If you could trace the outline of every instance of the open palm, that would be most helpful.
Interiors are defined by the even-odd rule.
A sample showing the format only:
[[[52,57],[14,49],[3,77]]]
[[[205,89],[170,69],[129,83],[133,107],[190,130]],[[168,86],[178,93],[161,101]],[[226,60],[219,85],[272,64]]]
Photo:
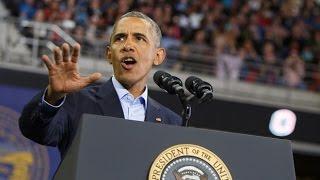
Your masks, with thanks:
[[[94,73],[88,76],[81,76],[78,70],[78,61],[80,53],[80,45],[75,43],[72,53],[70,57],[70,48],[68,44],[64,43],[61,48],[54,48],[54,62],[46,55],[42,56],[42,60],[46,65],[49,75],[49,82],[48,91],[45,99],[51,101],[49,102],[54,102],[66,95],[66,94],[78,91],[97,80],[101,77],[101,73]]]

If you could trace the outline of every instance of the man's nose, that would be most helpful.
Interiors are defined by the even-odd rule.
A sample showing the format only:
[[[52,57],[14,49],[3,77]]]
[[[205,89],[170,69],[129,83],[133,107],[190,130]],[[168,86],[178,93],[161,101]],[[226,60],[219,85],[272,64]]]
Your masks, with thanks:
[[[134,46],[132,38],[128,37],[124,43],[123,48],[124,51],[133,51],[134,50],[133,46]]]

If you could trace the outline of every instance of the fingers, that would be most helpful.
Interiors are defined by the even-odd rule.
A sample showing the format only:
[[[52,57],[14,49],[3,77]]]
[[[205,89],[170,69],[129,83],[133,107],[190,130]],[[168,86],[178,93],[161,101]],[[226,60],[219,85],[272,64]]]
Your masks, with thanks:
[[[75,63],[77,63],[78,59],[80,55],[80,46],[77,42],[73,47],[73,53],[72,51],[71,61]]]
[[[54,59],[57,65],[61,64],[62,60],[62,52],[60,48],[59,47],[55,47],[54,50]]]
[[[69,56],[70,48],[68,44],[67,43],[63,43],[62,48],[62,52],[63,62],[68,62],[69,60]]]
[[[67,43],[63,43],[63,44],[60,49],[59,47],[54,48],[54,58],[57,65],[61,64],[62,60],[64,62],[69,62],[70,60],[75,63],[78,61],[80,54],[80,46],[77,42],[73,47],[73,50],[70,59],[70,47]]]
[[[54,65],[47,55],[43,55],[42,58],[42,60],[45,64],[49,71],[50,70],[52,69]]]
[[[69,62],[70,60],[75,63],[78,61],[80,54],[80,45],[77,43],[74,45],[72,55],[70,59],[70,46],[66,43],[62,43],[64,44],[60,47],[62,48],[56,47],[55,47],[53,51],[54,55],[54,60],[56,65],[58,65],[62,63],[63,62]],[[54,64],[47,55],[43,55],[42,58],[43,62],[47,65],[46,66],[49,70],[53,68],[54,66]]]

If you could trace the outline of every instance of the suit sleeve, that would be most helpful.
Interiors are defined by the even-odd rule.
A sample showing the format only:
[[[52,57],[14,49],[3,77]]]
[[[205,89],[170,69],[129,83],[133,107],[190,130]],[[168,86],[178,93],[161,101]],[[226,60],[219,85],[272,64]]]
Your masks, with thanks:
[[[21,131],[24,136],[38,143],[43,145],[56,146],[61,144],[64,137],[68,135],[67,129],[73,117],[70,115],[74,113],[74,108],[71,108],[67,105],[70,104],[70,99],[73,99],[67,97],[68,101],[67,101],[59,108],[54,111],[50,110],[50,111],[43,106],[42,101],[42,96],[45,91],[42,91],[38,94],[25,106],[19,119],[19,126]]]

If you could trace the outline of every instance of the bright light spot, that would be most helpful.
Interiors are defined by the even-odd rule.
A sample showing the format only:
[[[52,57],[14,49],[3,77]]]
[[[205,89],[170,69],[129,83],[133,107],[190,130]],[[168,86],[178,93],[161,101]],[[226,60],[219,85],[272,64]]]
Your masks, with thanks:
[[[271,117],[269,125],[269,129],[273,135],[274,134],[275,136],[279,136],[281,137],[290,135],[294,130],[295,129],[296,121],[296,115],[291,110],[285,109],[281,109],[276,111],[271,115]]]

